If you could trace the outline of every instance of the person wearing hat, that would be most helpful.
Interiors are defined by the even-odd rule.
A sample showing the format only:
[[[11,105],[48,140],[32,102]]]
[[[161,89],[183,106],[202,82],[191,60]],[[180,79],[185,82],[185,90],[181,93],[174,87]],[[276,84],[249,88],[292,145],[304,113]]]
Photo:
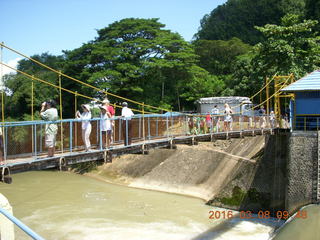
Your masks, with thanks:
[[[103,148],[108,148],[110,147],[111,139],[111,134],[112,130],[111,123],[110,117],[111,119],[111,115],[106,106],[103,105],[99,107],[101,111],[100,119],[101,117],[100,124],[100,130],[102,134],[102,144]]]
[[[48,157],[53,157],[55,152],[56,135],[58,130],[57,124],[53,123],[47,123],[45,127],[45,145],[48,149]],[[56,121],[58,118],[58,112],[55,106],[56,106],[55,101],[51,100],[42,103],[42,106],[40,111],[40,115],[43,120],[48,121]]]
[[[115,115],[115,111],[113,107],[113,106],[110,105],[110,101],[106,98],[102,101],[102,105],[106,107],[107,107],[108,112],[110,113],[112,119]],[[110,142],[113,142],[113,135],[112,132],[113,134],[114,123],[115,125],[114,120],[111,120],[111,127]]]
[[[90,107],[88,104],[82,104],[81,106],[83,111],[81,114],[78,110],[76,113],[76,117],[77,119],[81,119],[82,127],[82,139],[85,145],[85,150],[86,152],[90,151],[91,144],[90,141],[90,136],[92,127],[91,124],[90,120],[92,116],[91,114]]]
[[[123,102],[122,105],[123,106],[121,116],[123,117],[122,128],[123,135],[124,141],[124,146],[131,145],[132,131],[132,120],[131,122],[132,117],[134,114],[130,108],[128,108],[128,106],[127,102]]]

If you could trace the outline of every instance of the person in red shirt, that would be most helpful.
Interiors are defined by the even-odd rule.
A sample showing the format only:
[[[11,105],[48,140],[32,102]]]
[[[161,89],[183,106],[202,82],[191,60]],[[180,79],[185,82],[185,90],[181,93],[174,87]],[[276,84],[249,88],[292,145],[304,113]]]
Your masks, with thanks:
[[[115,115],[115,111],[113,107],[113,106],[110,105],[110,101],[106,98],[102,101],[102,105],[106,107],[111,116],[112,119]],[[107,140],[111,141],[109,142],[112,143],[113,143],[113,135],[114,123],[115,125],[114,120],[111,120],[111,132],[110,136],[107,136],[111,138]]]
[[[206,121],[207,131],[210,132],[212,127],[212,122],[210,112],[208,112],[206,116]]]

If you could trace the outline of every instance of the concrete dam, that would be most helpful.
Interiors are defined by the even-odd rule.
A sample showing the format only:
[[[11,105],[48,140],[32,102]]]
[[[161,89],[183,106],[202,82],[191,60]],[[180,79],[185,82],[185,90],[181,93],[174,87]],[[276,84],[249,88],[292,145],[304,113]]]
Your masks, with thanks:
[[[269,210],[275,217],[276,211],[287,211],[292,214],[304,205],[318,202],[319,191],[318,182],[318,134],[312,133],[301,133],[280,132],[274,135],[258,136],[225,140],[217,140],[213,142],[202,142],[195,146],[177,145],[177,149],[160,149],[150,150],[148,155],[129,154],[115,158],[111,164],[105,164],[87,175],[111,182],[126,185],[131,187],[155,190],[186,195],[201,198],[211,205],[236,210],[257,212],[263,210]]]

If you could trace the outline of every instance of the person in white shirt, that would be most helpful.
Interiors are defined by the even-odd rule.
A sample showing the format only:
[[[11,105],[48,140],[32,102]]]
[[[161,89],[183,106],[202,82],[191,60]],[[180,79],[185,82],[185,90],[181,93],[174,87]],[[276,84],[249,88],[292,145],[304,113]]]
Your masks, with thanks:
[[[103,105],[104,106],[100,106],[101,113],[100,118],[101,118],[100,123],[100,130],[102,133],[102,144],[103,148],[110,148],[112,130],[111,119],[110,121],[111,116],[110,112],[109,112],[107,107]]]
[[[55,107],[55,101],[51,100],[48,101],[43,103],[40,111],[40,115],[43,120],[51,122],[51,123],[47,123],[45,129],[45,145],[48,149],[48,157],[53,157],[55,152],[56,137],[58,129],[57,123],[53,123],[50,121],[56,121],[58,118],[58,113],[56,108]]]
[[[132,122],[131,120],[134,115],[134,114],[130,108],[128,108],[128,104],[125,102],[123,102],[122,105],[123,106],[121,115],[123,118],[122,125],[122,129],[124,141],[124,145],[127,146],[127,145],[131,145],[132,131]]]
[[[231,115],[233,112],[230,107],[226,102],[224,106],[225,106],[224,115],[225,113],[224,122],[224,131],[229,132],[227,131],[231,131],[232,117],[232,115]]]
[[[211,109],[211,113],[213,116],[212,118],[213,122],[213,128],[215,128],[214,130],[218,132],[219,130],[220,123],[220,119],[218,115],[219,115],[219,110],[216,104],[212,110]],[[215,114],[217,116],[214,116]]]
[[[80,113],[78,110],[76,113],[76,118],[82,120],[82,139],[85,145],[85,151],[87,152],[89,151],[91,146],[90,139],[91,130],[92,128],[90,120],[92,116],[91,114],[90,107],[90,106],[86,104],[87,105],[82,104],[81,106],[83,111],[83,113]]]

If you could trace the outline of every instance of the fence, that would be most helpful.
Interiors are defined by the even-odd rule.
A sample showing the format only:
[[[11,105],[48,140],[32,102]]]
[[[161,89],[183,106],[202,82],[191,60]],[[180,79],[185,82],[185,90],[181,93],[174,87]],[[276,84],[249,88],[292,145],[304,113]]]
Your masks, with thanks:
[[[320,116],[296,116],[294,127],[294,130],[311,131],[319,131],[320,127]]]
[[[274,120],[268,116],[255,116],[251,117],[238,115],[232,115],[232,121],[228,124],[224,121],[225,115],[214,115],[208,116],[196,114],[154,114],[150,115],[136,115],[130,120],[126,120],[120,117],[115,117],[110,120],[113,122],[112,141],[110,148],[124,144],[124,140],[130,138],[133,144],[138,142],[173,138],[177,136],[208,134],[230,131],[239,131],[263,128],[274,128],[280,126]],[[6,122],[3,125],[2,135],[3,142],[0,150],[3,151],[3,156],[4,160],[14,160],[18,158],[40,158],[46,156],[45,139],[45,130],[46,124],[52,123],[57,124],[58,128],[56,139],[56,152],[60,153],[84,151],[84,145],[82,137],[81,119],[66,119],[52,122],[40,121]],[[90,120],[92,127],[90,136],[91,148],[95,150],[103,150],[104,148],[102,140],[103,136],[100,130],[100,118],[95,118]]]

